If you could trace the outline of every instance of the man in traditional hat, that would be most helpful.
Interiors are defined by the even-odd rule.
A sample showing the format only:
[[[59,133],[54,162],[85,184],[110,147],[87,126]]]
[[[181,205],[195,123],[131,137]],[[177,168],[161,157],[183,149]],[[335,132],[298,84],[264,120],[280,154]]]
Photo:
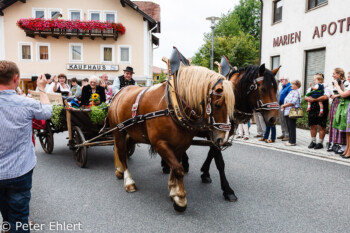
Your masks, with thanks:
[[[120,76],[114,80],[112,88],[113,88],[113,93],[114,95],[118,93],[123,87],[130,85],[137,85],[136,81],[132,78],[133,74],[134,74],[133,69],[132,67],[128,66],[123,70],[125,74]]]

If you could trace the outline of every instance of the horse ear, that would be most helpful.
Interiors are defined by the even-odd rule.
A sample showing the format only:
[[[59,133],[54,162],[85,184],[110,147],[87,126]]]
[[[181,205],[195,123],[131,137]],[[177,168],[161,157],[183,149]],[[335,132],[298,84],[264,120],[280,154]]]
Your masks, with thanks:
[[[234,85],[236,85],[238,79],[240,75],[240,73],[234,73],[230,78],[229,76],[229,81]]]
[[[273,70],[272,71],[272,72],[275,76],[281,67],[281,64],[279,67]]]
[[[266,64],[262,64],[259,68],[259,75],[262,76],[265,74],[265,68],[266,70],[265,65]]]

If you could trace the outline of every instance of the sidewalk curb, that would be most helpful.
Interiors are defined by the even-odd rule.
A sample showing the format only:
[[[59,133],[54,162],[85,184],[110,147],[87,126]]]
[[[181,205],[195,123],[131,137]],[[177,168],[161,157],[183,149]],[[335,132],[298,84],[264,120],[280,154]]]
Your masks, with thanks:
[[[266,145],[258,142],[250,141],[244,141],[234,140],[233,143],[241,144],[243,145],[256,146],[264,148],[271,149],[278,151],[287,152],[298,155],[311,158],[316,158],[331,162],[334,162],[345,165],[350,166],[350,159],[347,160],[345,159],[334,157],[332,157],[320,154],[318,155],[314,153],[312,153],[308,151],[307,150],[302,152],[297,150],[293,150],[288,147],[284,148],[271,146],[268,144]]]

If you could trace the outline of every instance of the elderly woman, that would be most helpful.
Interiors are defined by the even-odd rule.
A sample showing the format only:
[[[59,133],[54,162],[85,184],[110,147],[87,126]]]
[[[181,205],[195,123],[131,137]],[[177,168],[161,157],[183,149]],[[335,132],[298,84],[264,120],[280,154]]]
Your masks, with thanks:
[[[70,96],[70,88],[68,84],[67,83],[67,78],[65,74],[60,74],[56,77],[55,75],[53,79],[54,82],[53,91],[57,93],[61,93],[63,97],[66,97]]]
[[[82,90],[81,103],[82,105],[87,106],[90,104],[90,101],[92,94],[96,93],[98,94],[100,98],[100,102],[104,102],[106,101],[106,97],[104,88],[98,85],[98,79],[96,76],[92,76],[89,80],[89,85],[84,86]]]
[[[292,89],[288,94],[284,100],[284,104],[281,107],[281,111],[283,111],[286,121],[289,134],[289,141],[284,144],[287,146],[295,146],[296,144],[296,119],[289,118],[289,113],[292,107],[296,108],[300,108],[301,97],[298,89],[300,88],[301,84],[299,80],[294,80],[291,84]]]

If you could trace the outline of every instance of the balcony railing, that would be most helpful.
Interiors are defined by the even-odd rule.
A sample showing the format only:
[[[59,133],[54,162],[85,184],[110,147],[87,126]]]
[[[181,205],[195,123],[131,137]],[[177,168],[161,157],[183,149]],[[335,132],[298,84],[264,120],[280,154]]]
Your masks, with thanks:
[[[103,39],[110,38],[117,40],[119,34],[125,34],[125,28],[122,24],[118,23],[119,24],[114,23],[94,21],[79,21],[77,20],[71,21],[57,19],[53,20],[35,19],[22,19],[17,22],[18,26],[26,32],[26,36],[34,38],[36,35],[40,37],[47,38],[49,35],[55,38],[64,37],[70,39],[73,37],[76,37],[80,39],[87,37],[93,40],[98,37]]]

